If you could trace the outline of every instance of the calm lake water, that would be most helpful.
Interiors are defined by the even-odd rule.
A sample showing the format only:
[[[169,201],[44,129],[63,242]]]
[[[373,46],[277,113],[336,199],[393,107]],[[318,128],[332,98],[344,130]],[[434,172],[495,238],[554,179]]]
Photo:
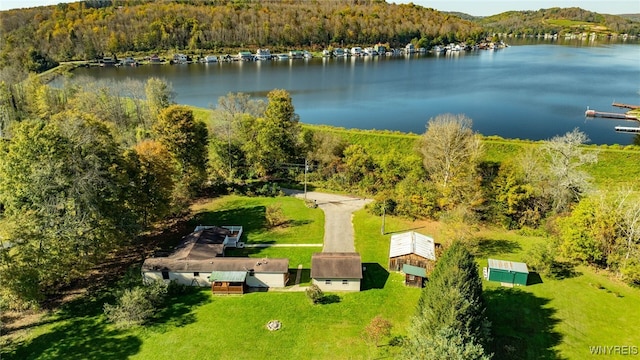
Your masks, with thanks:
[[[293,103],[302,122],[351,128],[396,130],[406,132],[423,133],[428,119],[444,113],[464,114],[472,119],[474,130],[482,134],[534,140],[548,139],[578,128],[589,136],[593,144],[631,144],[635,135],[614,132],[614,125],[631,126],[628,122],[600,119],[584,119],[586,107],[603,111],[623,111],[610,107],[613,101],[640,105],[640,45],[618,44],[595,46],[571,46],[548,44],[511,46],[497,51],[474,51],[438,56],[430,54],[408,57],[376,57],[274,61],[176,65],[151,65],[115,68],[82,68],[75,71],[75,75],[84,75],[100,79],[119,80],[129,78],[145,80],[153,75],[172,83],[178,103],[207,107],[216,104],[219,97],[231,92],[244,92],[260,98],[274,88],[286,89],[292,95]]]

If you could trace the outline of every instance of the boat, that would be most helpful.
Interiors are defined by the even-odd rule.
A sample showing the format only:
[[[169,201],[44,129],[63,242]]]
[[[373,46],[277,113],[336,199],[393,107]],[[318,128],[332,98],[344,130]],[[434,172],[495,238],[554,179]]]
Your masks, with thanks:
[[[376,56],[380,54],[375,50],[375,49],[371,47],[368,47],[364,49],[364,55],[371,56]]]
[[[203,58],[203,62],[205,63],[209,63],[218,62],[218,60],[217,56],[213,55],[208,55]]]
[[[303,52],[303,57],[306,59],[310,59],[314,56],[311,53],[306,50],[304,51]]]
[[[289,53],[289,58],[294,59],[300,59],[304,58],[304,54],[303,51],[299,50],[291,50]]]
[[[136,60],[132,57],[128,57],[123,60],[122,60],[121,64],[124,66],[136,66],[137,64]]]
[[[410,43],[405,46],[405,54],[412,54],[416,52],[415,46],[411,43]]]
[[[271,60],[272,58],[272,56],[269,50],[270,49],[261,49],[259,48],[256,53],[255,58],[257,60],[262,61],[267,60]]]
[[[288,54],[277,54],[276,56],[277,60],[288,60],[290,59]]]
[[[362,55],[362,48],[360,47],[352,47],[350,52],[352,56],[358,56]]]
[[[445,48],[440,46],[441,45],[437,45],[432,48],[433,53],[439,54],[442,53],[446,52],[446,50]]]
[[[336,57],[342,57],[346,56],[344,49],[340,48],[336,48],[335,50],[334,48],[333,55]]]
[[[330,57],[331,55],[331,51],[330,51],[326,49],[325,48],[322,52],[323,57]]]

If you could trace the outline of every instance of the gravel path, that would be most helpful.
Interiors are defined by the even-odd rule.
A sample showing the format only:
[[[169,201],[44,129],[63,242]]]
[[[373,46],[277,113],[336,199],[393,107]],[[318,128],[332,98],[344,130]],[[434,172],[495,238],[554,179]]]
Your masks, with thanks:
[[[340,195],[316,192],[307,192],[307,199],[311,200],[315,200],[319,208],[323,210],[325,214],[325,228],[323,252],[355,252],[354,239],[354,233],[352,219],[353,212],[362,208],[373,199],[365,199]],[[284,190],[289,195],[304,199],[304,194],[302,191],[290,190]]]

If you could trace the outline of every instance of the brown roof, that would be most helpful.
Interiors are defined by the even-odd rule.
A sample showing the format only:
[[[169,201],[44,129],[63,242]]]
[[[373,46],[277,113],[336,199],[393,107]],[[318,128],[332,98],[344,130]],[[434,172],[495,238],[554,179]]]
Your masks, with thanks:
[[[238,258],[234,257],[224,258],[218,258],[203,260],[194,260],[176,259],[164,257],[150,258],[145,260],[142,266],[142,271],[177,271],[190,272],[194,271],[201,272],[224,271],[247,271],[252,270],[257,273],[283,273],[288,272],[289,260],[281,258]]]
[[[181,243],[176,248],[174,252],[167,257],[174,259],[200,260],[213,258],[223,254],[224,248],[223,242],[226,236],[231,235],[231,231],[227,229],[219,227],[213,227],[194,232],[186,236]]]
[[[314,253],[312,257],[311,274],[311,278],[328,278],[351,279],[362,279],[362,265],[359,253],[326,253]]]

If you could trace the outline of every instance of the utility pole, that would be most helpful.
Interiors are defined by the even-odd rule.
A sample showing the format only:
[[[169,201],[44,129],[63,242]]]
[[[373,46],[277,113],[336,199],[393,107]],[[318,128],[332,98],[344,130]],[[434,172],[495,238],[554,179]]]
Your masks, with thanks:
[[[307,160],[305,157],[304,172],[304,198],[306,202],[307,196],[307,180],[308,164]]]
[[[383,209],[382,220],[381,231],[381,235],[385,235],[385,223],[386,205],[386,199],[383,203]]]

